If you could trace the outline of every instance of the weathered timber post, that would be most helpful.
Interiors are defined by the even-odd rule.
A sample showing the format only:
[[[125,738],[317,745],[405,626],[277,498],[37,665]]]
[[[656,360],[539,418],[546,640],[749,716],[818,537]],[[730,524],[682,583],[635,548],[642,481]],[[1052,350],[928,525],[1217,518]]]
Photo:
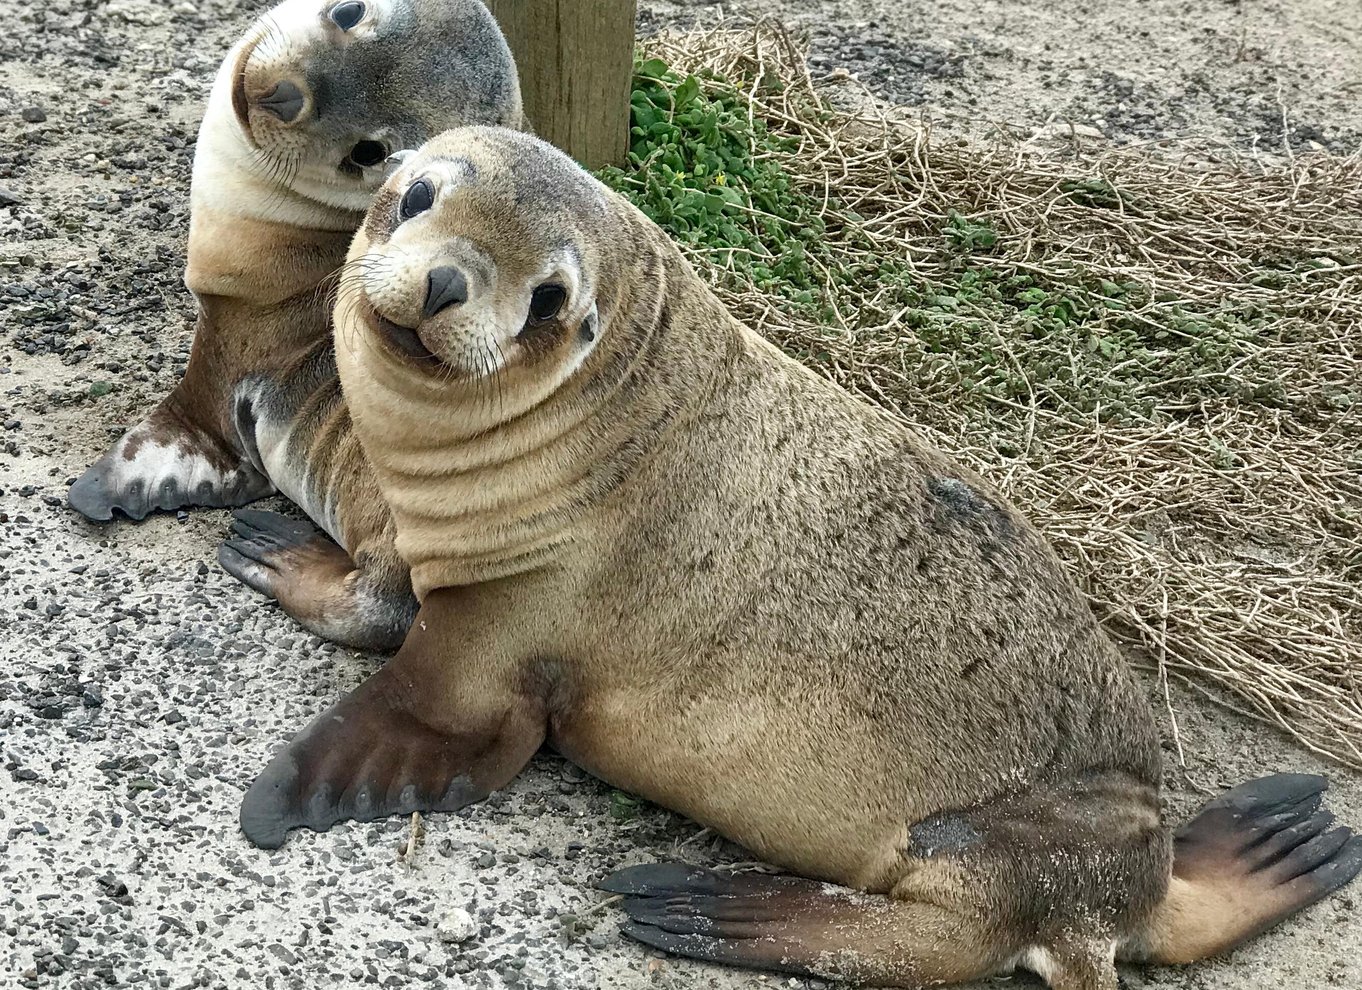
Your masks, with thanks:
[[[560,148],[589,168],[622,163],[628,151],[629,109],[637,0],[486,0],[509,42],[518,65],[526,115],[535,133]]]

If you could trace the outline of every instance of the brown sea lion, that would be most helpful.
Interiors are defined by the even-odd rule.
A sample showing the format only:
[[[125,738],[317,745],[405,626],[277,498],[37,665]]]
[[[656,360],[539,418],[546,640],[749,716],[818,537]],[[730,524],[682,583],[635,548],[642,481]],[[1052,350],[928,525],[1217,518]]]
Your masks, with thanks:
[[[81,476],[69,491],[69,504],[90,519],[109,520],[118,512],[139,520],[152,511],[187,506],[239,506],[276,491],[288,496],[324,531],[270,512],[241,511],[219,559],[238,579],[275,598],[305,626],[322,636],[360,648],[393,649],[400,643],[415,611],[406,565],[393,552],[391,522],[351,432],[336,377],[329,319],[334,297],[328,280],[342,264],[351,237],[381,181],[390,152],[416,146],[448,127],[470,122],[521,126],[521,101],[514,62],[494,19],[479,0],[287,0],[260,17],[226,57],[219,71],[199,133],[194,162],[186,283],[200,305],[189,366],[176,389]]]
[[[894,986],[940,985],[1028,966],[1060,990],[1115,990],[1115,958],[1183,962],[1225,950],[1348,882],[1362,867],[1362,843],[1321,808],[1322,777],[1284,774],[1247,783],[1214,800],[1176,834],[1160,820],[1160,745],[1147,700],[1043,537],[983,479],[929,446],[902,422],[818,377],[734,320],[654,224],[551,147],[512,131],[472,127],[438,137],[407,162],[379,194],[355,240],[335,316],[339,370],[356,430],[391,510],[422,609],[398,656],[294,739],[246,793],[240,823],[255,844],[278,847],[291,827],[460,807],[509,782],[544,741],[604,780],[685,814],[800,876],[730,875],[678,866],[636,866],[604,880],[631,918],[624,931],[648,944],[701,959]]]

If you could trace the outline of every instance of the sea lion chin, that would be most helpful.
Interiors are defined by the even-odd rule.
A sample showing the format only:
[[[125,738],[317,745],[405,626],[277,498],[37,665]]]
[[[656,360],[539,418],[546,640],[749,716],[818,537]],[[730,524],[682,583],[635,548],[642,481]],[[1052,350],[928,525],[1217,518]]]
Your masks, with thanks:
[[[732,874],[667,863],[628,867],[601,881],[628,916],[624,933],[662,950],[726,964],[898,987],[959,983],[1028,966],[1059,990],[1115,990],[1115,958],[1183,963],[1227,950],[1349,882],[1362,868],[1362,842],[1322,808],[1323,778],[1281,773],[1232,788],[1175,832],[1160,817],[1160,744],[1147,699],[1043,537],[989,482],[933,448],[901,421],[816,376],[734,319],[660,230],[559,152],[524,134],[469,127],[437,137],[389,178],[356,237],[336,312],[338,366],[357,433],[388,506],[421,609],[397,656],[293,739],[246,792],[239,821],[251,842],[277,848],[292,828],[462,807],[507,784],[545,741],[602,780],[685,814],[796,875]],[[428,376],[362,315],[362,301],[413,329],[443,364],[467,368],[470,353],[502,356],[480,376]]]
[[[475,122],[522,126],[521,103],[514,62],[496,23],[479,0],[286,0],[259,18],[222,61],[199,132],[194,161],[186,284],[200,303],[193,347],[184,377],[171,394],[82,474],[68,493],[71,507],[95,522],[191,506],[235,507],[278,491],[293,500],[317,525],[310,538],[279,542],[290,521],[264,527],[257,514],[240,519],[218,557],[231,574],[273,598],[312,632],[352,646],[389,651],[399,644],[415,609],[405,565],[395,553],[389,519],[352,434],[336,378],[330,323],[332,295],[350,238],[384,177],[389,153],[414,146],[450,126]]]

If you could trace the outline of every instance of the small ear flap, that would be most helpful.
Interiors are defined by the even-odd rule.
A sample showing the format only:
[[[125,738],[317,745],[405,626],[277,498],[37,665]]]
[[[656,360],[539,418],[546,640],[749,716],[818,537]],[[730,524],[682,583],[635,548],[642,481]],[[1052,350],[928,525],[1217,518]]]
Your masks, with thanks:
[[[389,178],[404,165],[407,160],[417,153],[412,149],[402,149],[394,152],[388,156],[384,163],[384,179]]]
[[[579,333],[584,341],[590,343],[598,336],[599,316],[597,304],[593,302],[591,309],[580,324]]]

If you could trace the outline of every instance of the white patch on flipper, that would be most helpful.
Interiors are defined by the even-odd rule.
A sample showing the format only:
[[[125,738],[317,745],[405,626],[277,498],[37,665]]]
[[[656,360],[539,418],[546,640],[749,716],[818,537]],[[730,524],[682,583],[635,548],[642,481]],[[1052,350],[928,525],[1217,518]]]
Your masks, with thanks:
[[[1064,976],[1064,968],[1049,949],[1043,946],[1034,946],[1021,953],[1007,971],[1018,965],[1040,976],[1047,984],[1054,985],[1056,978]],[[1107,948],[1107,962],[1114,966],[1117,941],[1112,939]]]
[[[1038,975],[1048,984],[1053,982],[1053,978],[1058,969],[1056,962],[1048,949],[1044,947],[1037,946],[1026,950],[1021,954],[1018,961],[1021,966]]]
[[[104,458],[103,486],[115,503],[127,501],[126,495],[134,485],[140,482],[147,509],[170,509],[212,501],[215,495],[218,502],[224,501],[228,493],[236,492],[233,502],[243,502],[270,494],[272,490],[266,480],[238,467],[224,472],[198,451],[186,450],[182,439],[166,444],[149,434],[157,428],[142,424],[125,434]],[[162,504],[161,491],[170,481],[176,498],[169,504]],[[135,448],[131,459],[125,455],[130,446]]]

